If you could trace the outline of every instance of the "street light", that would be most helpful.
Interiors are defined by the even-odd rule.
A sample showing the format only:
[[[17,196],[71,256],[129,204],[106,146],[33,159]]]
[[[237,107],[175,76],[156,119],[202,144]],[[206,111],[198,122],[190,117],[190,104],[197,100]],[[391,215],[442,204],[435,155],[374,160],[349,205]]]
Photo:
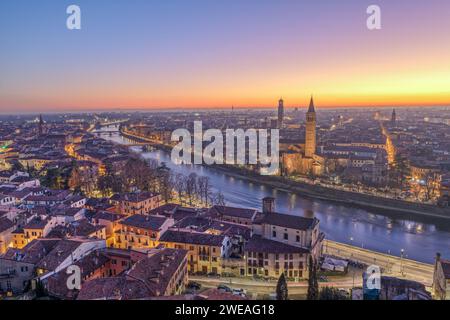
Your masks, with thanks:
[[[400,272],[402,276],[404,275],[403,268],[403,259],[405,250],[403,249],[401,249],[400,265]]]
[[[353,281],[352,290],[354,289],[355,285],[355,268],[354,266],[352,267],[353,271],[353,276],[352,274]],[[353,245],[354,238],[352,237],[350,237],[350,241],[352,242],[352,247]],[[353,261],[353,253],[351,253],[351,257]]]

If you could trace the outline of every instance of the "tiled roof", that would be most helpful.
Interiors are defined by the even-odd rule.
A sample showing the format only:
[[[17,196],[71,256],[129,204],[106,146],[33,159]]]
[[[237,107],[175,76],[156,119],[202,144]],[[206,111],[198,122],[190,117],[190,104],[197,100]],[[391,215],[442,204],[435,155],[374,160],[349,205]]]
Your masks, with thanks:
[[[122,215],[106,211],[98,211],[93,217],[93,219],[99,219],[111,221],[116,221],[121,219],[125,217]]]
[[[290,245],[284,243],[263,238],[259,236],[254,235],[246,244],[244,248],[244,251],[252,252],[267,253],[283,254],[288,253],[298,253],[302,254],[311,252],[307,249]]]
[[[14,223],[8,219],[6,218],[0,218],[0,233],[4,232],[5,231],[14,227]]]
[[[160,229],[165,222],[168,221],[166,217],[155,216],[145,215],[133,215],[121,221],[120,224],[144,229],[148,229],[156,231]]]
[[[166,242],[181,243],[201,245],[218,246],[222,246],[223,241],[226,236],[220,235],[205,234],[203,233],[189,232],[183,231],[169,230],[164,233],[160,239],[161,242]]]
[[[178,221],[186,217],[193,216],[197,215],[198,213],[197,209],[193,208],[185,207],[175,204],[169,203],[161,206],[150,211],[150,215],[160,215],[168,217],[172,217],[175,221]]]
[[[64,299],[71,299],[75,298],[76,292],[67,288],[67,280],[69,276],[66,272],[67,268],[48,278],[48,282],[47,286],[49,294],[56,297]],[[105,255],[99,251],[95,251],[75,263],[76,266],[80,267],[81,273],[81,277],[83,278],[87,277],[106,264],[110,259]]]
[[[135,280],[130,280],[123,277],[117,277],[113,278],[102,278],[89,281],[83,284],[79,294],[76,300],[121,300],[142,299],[150,297],[152,294],[143,282]]]
[[[81,220],[75,221],[71,223],[68,227],[69,233],[74,236],[84,236],[86,237],[100,230],[106,228],[103,226],[95,226],[90,223],[87,219],[83,219]]]
[[[131,277],[134,279],[145,282],[147,286],[155,296],[163,295],[167,289],[168,285],[174,274],[178,269],[187,255],[187,250],[171,249],[166,248],[149,257],[146,258],[139,261],[127,272],[127,276]]]
[[[34,219],[27,223],[24,227],[24,229],[43,229],[49,222],[50,221],[46,219],[34,218]]]
[[[52,271],[56,269],[66,258],[72,254],[72,252],[83,243],[79,241],[67,240],[60,240],[56,246],[37,264],[37,267],[46,270]]]
[[[201,216],[188,216],[181,220],[176,223],[173,227],[173,229],[178,228],[183,229],[187,229],[189,228],[199,232],[204,232],[210,229],[218,230],[223,234],[228,236],[239,235],[243,236],[245,238],[249,238],[251,231],[250,227],[234,223],[226,222],[212,219],[207,217]]]
[[[16,249],[12,249],[8,250],[4,256],[5,259],[19,261],[26,263],[36,264],[44,258],[58,243],[61,239],[36,239],[29,243],[24,248],[20,250]]]
[[[313,228],[319,221],[315,218],[307,218],[298,216],[276,213],[268,213],[262,215],[258,221],[258,223],[264,223],[277,226],[294,229],[305,230]]]
[[[252,209],[240,208],[224,206],[214,206],[210,209],[210,213],[217,216],[221,216],[222,215],[236,217],[248,219],[252,219],[255,215],[256,214],[256,210]]]

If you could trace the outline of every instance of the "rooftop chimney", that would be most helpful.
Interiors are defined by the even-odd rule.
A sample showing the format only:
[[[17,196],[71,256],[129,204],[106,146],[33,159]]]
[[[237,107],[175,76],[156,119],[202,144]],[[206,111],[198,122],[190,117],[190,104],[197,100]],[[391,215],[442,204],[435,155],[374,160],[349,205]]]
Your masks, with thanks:
[[[262,201],[262,209],[264,214],[271,213],[275,212],[275,198],[271,197],[264,197]]]

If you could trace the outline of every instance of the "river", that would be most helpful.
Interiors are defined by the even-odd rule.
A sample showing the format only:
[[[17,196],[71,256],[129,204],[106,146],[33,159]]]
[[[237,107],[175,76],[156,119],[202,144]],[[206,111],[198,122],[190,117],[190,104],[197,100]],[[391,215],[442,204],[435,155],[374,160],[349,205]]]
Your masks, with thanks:
[[[142,152],[141,147],[131,147],[133,151],[141,153],[144,158],[157,160],[166,164],[173,172],[187,174],[194,172],[199,175],[209,177],[215,191],[223,192],[227,205],[232,206],[261,209],[261,199],[266,196],[272,196],[276,198],[276,208],[277,212],[310,217],[316,216],[320,221],[320,228],[325,234],[328,239],[380,252],[400,256],[402,248],[406,258],[428,263],[433,263],[435,255],[439,251],[445,258],[450,258],[450,222],[441,220],[413,217],[407,218],[388,215],[379,212],[337,204],[333,202],[311,199],[263,185],[249,182],[243,179],[232,177],[223,172],[206,167],[195,165],[176,165],[171,162],[170,155],[166,151],[157,150],[150,152]],[[122,144],[129,144],[120,134],[102,132],[99,137]],[[108,127],[102,130],[107,131]]]

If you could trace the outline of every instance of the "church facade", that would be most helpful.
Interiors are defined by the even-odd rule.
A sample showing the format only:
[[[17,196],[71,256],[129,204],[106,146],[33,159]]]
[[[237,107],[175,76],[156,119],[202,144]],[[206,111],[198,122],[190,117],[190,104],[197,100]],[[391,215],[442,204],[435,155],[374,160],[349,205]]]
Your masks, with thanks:
[[[319,176],[323,174],[324,170],[324,159],[316,153],[317,145],[317,132],[316,134],[317,120],[313,98],[311,98],[306,117],[306,121],[305,125],[306,129],[305,139],[305,143],[286,146],[281,146],[281,174],[286,176],[295,175]]]

